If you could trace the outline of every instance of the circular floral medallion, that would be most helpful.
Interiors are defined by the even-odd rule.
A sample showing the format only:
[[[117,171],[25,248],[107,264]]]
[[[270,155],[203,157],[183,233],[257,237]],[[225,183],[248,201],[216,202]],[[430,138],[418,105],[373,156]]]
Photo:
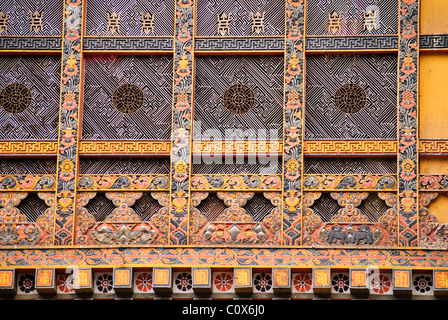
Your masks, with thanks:
[[[391,281],[390,281],[389,277],[388,277],[384,275],[380,275],[377,277],[372,278],[371,285],[372,283],[372,290],[377,294],[383,294],[387,293],[390,289],[391,285]]]
[[[124,84],[115,89],[112,96],[112,104],[119,112],[127,114],[131,114],[136,112],[142,107],[144,98],[142,89],[135,85],[131,84]]]
[[[8,85],[1,90],[0,95],[0,105],[6,112],[11,113],[20,113],[26,110],[31,103],[32,97],[31,92],[25,85],[18,83],[15,83]]]
[[[425,293],[431,290],[432,285],[432,281],[430,277],[429,276],[421,275],[415,278],[413,283],[415,290],[421,293]]]
[[[311,290],[312,282],[311,277],[304,273],[301,273],[296,275],[293,281],[293,284],[294,286],[297,291],[302,293],[307,292]]]
[[[347,275],[343,274],[338,274],[334,276],[332,280],[332,285],[334,290],[339,293],[344,293],[348,291],[349,287],[349,278]]]
[[[136,286],[139,292],[147,292],[151,290],[152,288],[152,275],[149,273],[144,272],[139,274],[136,279]]]
[[[31,274],[24,274],[26,275],[21,275],[18,282],[18,287],[21,293],[25,293],[27,294],[32,292],[35,291],[35,276]]]
[[[100,275],[99,275],[96,281],[97,290],[102,293],[106,293],[110,292],[113,288],[113,279],[112,275],[108,274],[102,274]]]
[[[254,279],[254,285],[256,290],[260,292],[266,292],[270,290],[272,286],[272,279],[270,275],[265,273],[261,273],[261,274],[256,275]]]
[[[338,88],[335,94],[334,99],[335,104],[337,108],[341,111],[345,113],[351,113],[349,114],[355,113],[361,110],[365,106],[366,102],[366,94],[363,88],[356,84],[352,83],[348,83]]]
[[[225,292],[230,290],[231,289],[233,284],[233,280],[231,275],[227,273],[221,273],[217,275],[214,281],[214,283],[216,287],[219,291]]]
[[[192,289],[192,277],[190,273],[181,273],[177,275],[175,282],[177,289],[184,292],[188,291]]]
[[[74,292],[73,285],[73,279],[72,275],[66,274],[62,274],[58,276],[57,285],[58,292],[63,293],[72,293]]]
[[[223,98],[223,102],[224,106],[229,112],[233,114],[238,115],[244,114],[250,111],[253,107],[255,103],[255,98],[253,90],[249,87],[245,85],[241,84],[236,84],[229,87],[224,93]]]

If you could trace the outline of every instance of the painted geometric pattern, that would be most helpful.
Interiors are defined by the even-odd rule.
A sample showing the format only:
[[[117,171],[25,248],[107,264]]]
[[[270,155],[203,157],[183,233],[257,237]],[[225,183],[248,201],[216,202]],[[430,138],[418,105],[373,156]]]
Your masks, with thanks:
[[[173,272],[173,283],[174,281],[173,288],[173,293],[193,293],[192,278],[191,272]]]
[[[2,175],[19,175],[42,174],[52,174],[56,173],[56,164],[54,158],[31,159],[33,158],[14,158],[16,159],[0,158],[0,171]]]
[[[134,292],[139,293],[154,293],[153,284],[153,278],[152,271],[143,271],[141,272],[135,272],[134,277],[134,282],[133,286]]]
[[[323,0],[307,0],[307,35],[365,35],[374,34],[378,35],[383,34],[388,35],[392,34],[396,35],[398,32],[398,0],[357,0],[353,1],[335,0],[321,1]],[[333,25],[330,21],[329,15],[335,19]],[[337,15],[333,16],[334,12]]]
[[[397,96],[397,55],[387,54],[381,55],[316,55],[307,57],[306,103],[305,130],[305,136],[307,140],[320,139],[335,139],[339,140],[348,139],[396,139],[397,134],[396,130],[397,120],[396,110]],[[344,113],[336,107],[334,100],[335,94],[340,86],[349,83],[355,83],[362,87],[366,96],[365,107],[355,113]]]
[[[39,1],[25,0],[2,0],[0,4],[0,11],[7,15],[7,28],[4,32],[0,32],[0,36],[59,36],[62,34],[63,14],[63,0],[43,0]],[[31,15],[36,15],[34,20]]]
[[[133,140],[150,139],[166,140],[170,138],[171,111],[172,97],[172,58],[163,56],[89,56],[85,62],[84,108],[82,138],[88,140],[118,140],[129,139]],[[122,85],[127,83],[137,85],[143,92],[143,106],[137,111],[131,114],[119,112],[112,103],[112,96],[115,90]]]
[[[146,1],[142,0],[115,0],[111,1],[99,0],[87,1],[86,12],[86,36],[95,36],[99,37],[106,36],[172,36],[174,33],[174,11],[175,1],[171,0]],[[117,28],[110,28],[115,25],[110,23],[108,17],[115,13],[118,18]]]
[[[17,275],[17,294],[22,294],[26,295],[31,294],[36,294],[37,292],[35,286],[35,275],[30,273],[20,273],[18,274]]]
[[[73,278],[72,274],[64,273],[62,274],[58,274],[56,277],[56,289],[58,294],[74,294],[75,292],[73,286]]]
[[[348,273],[343,272],[345,273],[334,272],[331,276],[331,292],[334,293],[346,293],[346,294],[350,293],[349,281],[349,277]]]
[[[234,1],[200,0],[197,3],[197,25],[196,36],[239,36],[274,35],[284,35],[285,4],[283,0],[265,0],[257,1],[253,0],[245,1],[240,0]],[[218,16],[224,14],[229,17],[228,30],[224,33],[218,32]],[[258,12],[263,15],[262,22],[263,29],[258,33],[256,27],[253,27],[253,17]]]
[[[392,272],[377,269],[372,271],[368,278],[368,289],[370,295],[393,295]],[[412,295],[417,296],[432,296],[434,292],[434,281],[431,273],[414,272],[411,279]],[[235,280],[232,272],[222,271],[212,272],[212,293],[227,294],[235,293]],[[154,295],[152,270],[135,271],[133,275],[133,293]],[[115,294],[113,272],[93,272],[93,294]],[[292,272],[291,277],[291,294],[312,294],[312,272]],[[176,294],[193,294],[191,271],[174,271],[172,276],[172,292]],[[350,294],[350,284],[348,272],[332,271],[330,280],[331,294]],[[273,294],[272,277],[271,272],[254,272],[252,278],[253,293]],[[35,286],[35,275],[31,273],[18,273],[16,277],[17,295],[38,295]],[[57,294],[75,294],[73,287],[73,277],[71,273],[56,274],[56,286]]]
[[[213,275],[212,280],[213,278],[212,292],[229,293],[234,293],[235,291],[233,274],[229,272],[213,272]]]
[[[93,292],[96,293],[101,293],[105,294],[110,293],[115,293],[114,287],[113,284],[113,274],[109,272],[97,272],[93,274],[94,288]]]
[[[384,174],[396,174],[397,170],[397,163],[395,158],[358,158],[353,157],[351,158],[307,158],[304,162],[304,173],[307,174]]]
[[[5,140],[25,140],[30,139],[51,140],[57,138],[58,130],[58,106],[60,98],[60,81],[61,61],[60,57],[54,56],[34,56],[2,56],[0,60],[0,90],[9,85],[16,83],[24,84],[31,92],[31,102],[29,106],[25,111],[18,113],[9,113],[0,107],[0,139]]]
[[[266,136],[275,140],[282,138],[282,107],[281,103],[283,95],[282,81],[283,77],[283,57],[273,56],[227,56],[205,57],[198,56],[196,60],[194,139],[200,139],[202,134],[208,129],[212,129],[217,136],[213,139],[224,139],[227,132],[230,139],[239,140],[243,139],[254,140],[259,136],[259,129],[265,130]],[[239,83],[244,84],[253,90],[255,97],[255,105],[250,111],[244,114],[235,115],[226,110],[223,103],[223,95],[228,87]],[[210,118],[210,114],[215,115]]]
[[[391,295],[393,294],[393,292],[392,273],[388,272],[377,271],[374,276],[370,278],[370,283],[369,292],[370,294]]]

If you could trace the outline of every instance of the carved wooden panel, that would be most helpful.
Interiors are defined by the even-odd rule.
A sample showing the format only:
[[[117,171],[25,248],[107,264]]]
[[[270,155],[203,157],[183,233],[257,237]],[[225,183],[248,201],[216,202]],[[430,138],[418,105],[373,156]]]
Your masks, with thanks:
[[[0,99],[6,103],[0,107],[0,139],[5,140],[25,140],[29,139],[42,140],[51,140],[57,138],[58,130],[58,116],[60,93],[60,77],[61,66],[60,57],[54,56],[39,56],[1,56],[0,63],[0,90],[5,93],[5,99]],[[29,106],[20,112],[8,112],[5,108],[9,101],[16,106],[18,101],[24,101],[23,91],[11,90],[6,92],[5,88],[13,84],[19,84],[26,88],[30,95]]]
[[[167,56],[90,56],[85,58],[85,76],[83,122],[82,138],[88,140],[109,140],[132,139],[136,140],[145,139],[168,140],[170,136],[172,91],[173,82],[172,78],[173,66],[171,57]],[[143,105],[136,113],[122,113],[115,108],[112,100],[115,90],[123,84],[132,84],[141,89],[143,96]],[[136,99],[135,92],[127,92],[126,90],[121,93],[125,99]]]
[[[307,97],[305,111],[305,137],[310,140],[317,139],[355,140],[360,139],[396,139],[397,135],[396,129],[397,123],[397,56],[393,54],[383,54],[379,55],[370,54],[366,55],[315,55],[307,56],[306,71],[306,93]],[[336,105],[335,96],[339,88],[348,83],[356,84],[365,92],[366,100],[364,107],[355,113],[347,113],[340,110]]]
[[[265,130],[268,139],[273,136],[275,141],[281,139],[283,134],[282,125],[282,106],[283,58],[279,56],[197,56],[196,61],[194,132],[194,140],[209,140],[205,137],[212,135],[214,139],[224,140],[227,133],[229,140],[256,140],[259,135],[259,129]],[[249,87],[254,92],[255,106],[245,114],[234,115],[224,107],[223,96],[226,90],[234,84],[243,84]],[[274,131],[273,135],[270,130]]]

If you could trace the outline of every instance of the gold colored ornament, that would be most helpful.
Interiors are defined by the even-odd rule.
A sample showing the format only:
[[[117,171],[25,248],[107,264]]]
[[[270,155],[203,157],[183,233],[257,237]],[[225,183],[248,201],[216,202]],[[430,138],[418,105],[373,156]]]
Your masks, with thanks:
[[[230,13],[228,16],[227,14],[223,12],[220,16],[218,13],[218,24],[217,33],[222,36],[223,36],[227,33],[228,34],[230,34]]]
[[[40,29],[42,32],[43,28],[42,23],[43,15],[43,11],[39,13],[37,10],[33,13],[30,13],[30,30],[35,32],[37,33]]]
[[[291,159],[286,163],[286,167],[289,172],[296,172],[298,171],[300,167],[299,162],[295,159]]]
[[[8,15],[8,13],[3,13],[3,11],[0,11],[0,34],[4,33],[3,32],[7,33]]]
[[[264,21],[265,13],[256,12],[255,15],[253,12],[252,15],[252,32],[259,34],[262,32],[264,33],[265,29],[264,28]]]
[[[180,173],[186,173],[188,167],[187,163],[182,160],[178,160],[174,165],[175,172]]]
[[[330,14],[329,12],[328,17],[328,30],[329,32],[334,34],[341,30],[341,21],[342,19],[339,14],[334,11]]]
[[[120,19],[121,13],[117,15],[114,11],[112,14],[109,14],[108,12],[108,18],[107,16],[108,21],[107,30],[112,32],[113,35],[115,32],[119,33],[120,23]]]
[[[154,33],[154,20],[153,15],[149,12],[148,12],[145,14],[141,13],[141,21],[142,25],[141,28],[141,32],[143,32],[146,34],[151,33],[149,32]]]

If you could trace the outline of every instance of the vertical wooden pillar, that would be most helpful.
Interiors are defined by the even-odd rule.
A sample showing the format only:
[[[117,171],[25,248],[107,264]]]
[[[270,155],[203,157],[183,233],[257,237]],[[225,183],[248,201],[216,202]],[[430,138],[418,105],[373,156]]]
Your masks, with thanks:
[[[301,245],[301,214],[303,163],[303,156],[302,149],[303,141],[304,71],[304,49],[305,1],[301,0],[287,0],[286,5],[285,54],[284,53],[285,62],[285,71],[284,94],[285,103],[284,108],[284,141],[283,164],[283,191],[284,195],[283,216],[283,235],[284,245]]]
[[[194,49],[194,2],[191,0],[176,0],[176,21],[175,38],[174,61],[173,113],[172,134],[171,165],[171,204],[170,244],[176,245],[187,244],[188,238],[189,187],[190,183],[191,163],[191,127],[193,95]]]
[[[398,93],[399,97],[398,102],[398,137],[399,149],[398,153],[399,195],[399,245],[404,246],[418,246],[418,118],[418,76],[419,54],[419,0],[400,0],[399,17],[400,26],[399,33],[399,53],[398,62],[399,66]]]
[[[78,156],[78,146],[80,130],[81,109],[82,97],[82,61],[83,7],[85,0],[64,0],[63,42],[61,85],[61,94],[59,124],[59,144],[57,162],[57,178],[55,230],[54,245],[69,245],[73,244],[73,228],[74,214],[76,206],[76,183],[79,165]]]

